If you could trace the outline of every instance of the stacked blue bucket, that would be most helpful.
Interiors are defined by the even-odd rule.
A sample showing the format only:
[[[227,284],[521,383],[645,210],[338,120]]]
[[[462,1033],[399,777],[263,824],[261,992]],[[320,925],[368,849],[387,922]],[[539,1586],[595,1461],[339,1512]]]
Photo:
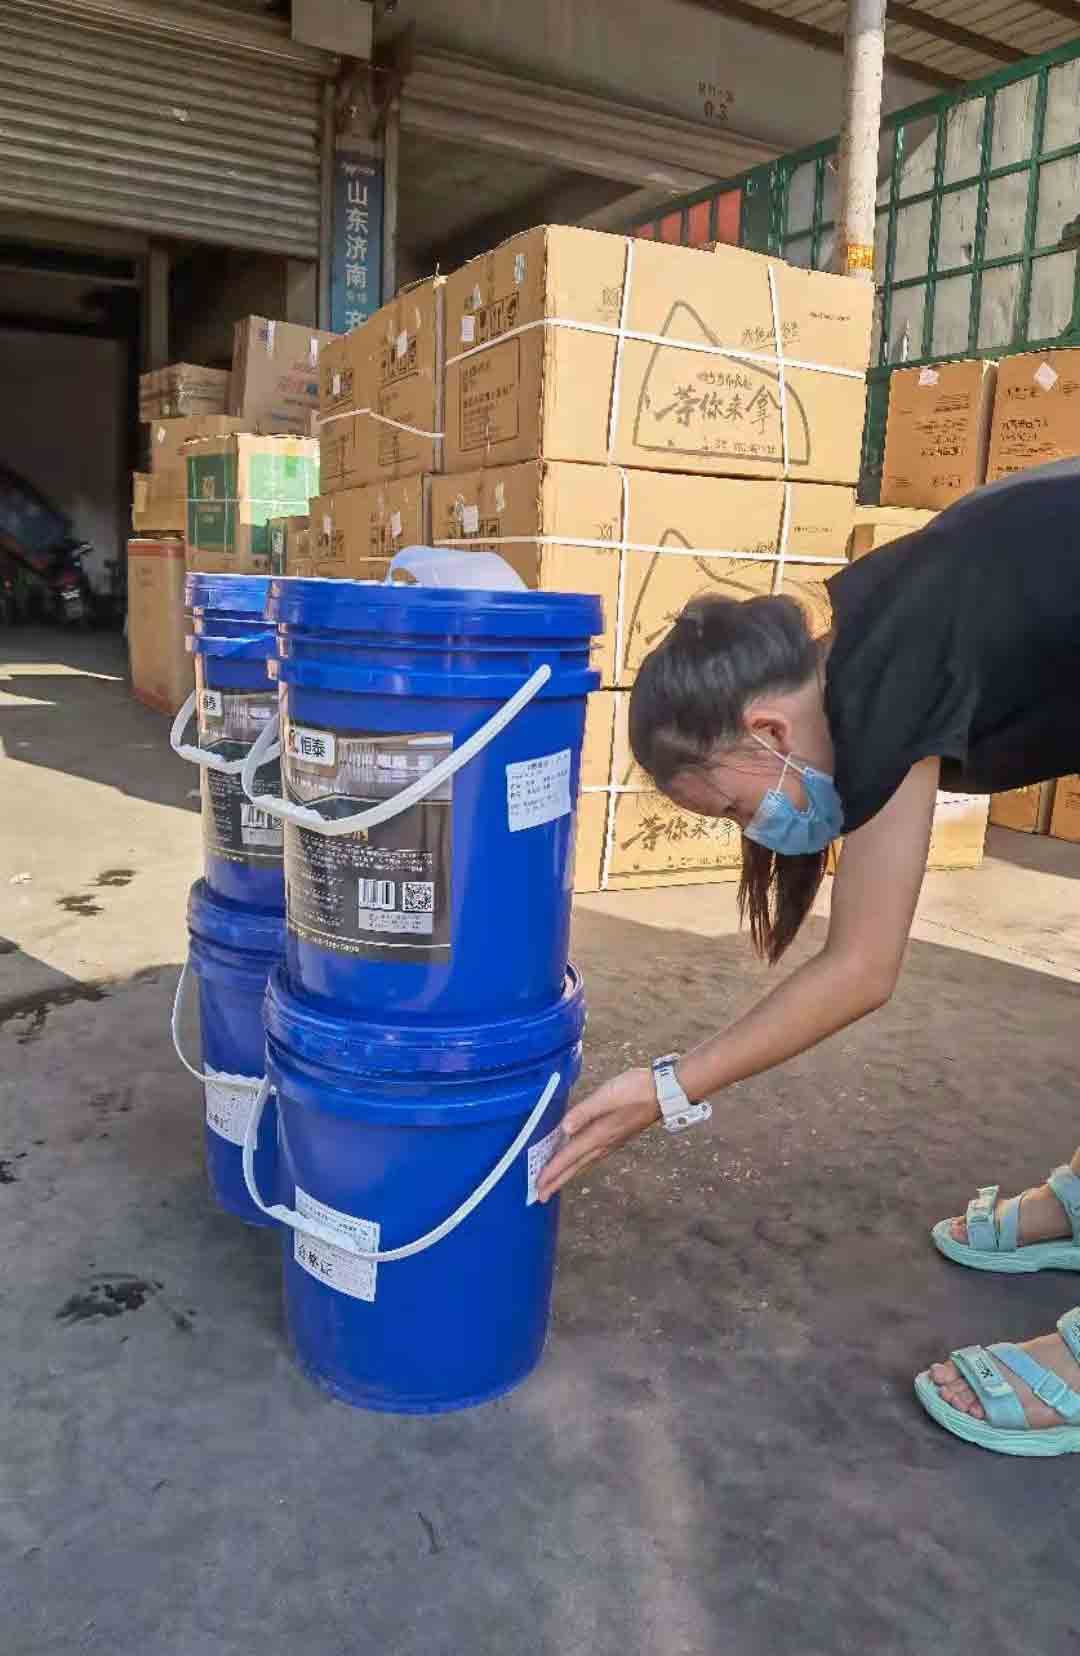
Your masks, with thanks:
[[[285,1322],[301,1369],[334,1397],[365,1408],[424,1413],[464,1407],[509,1391],[537,1364],[546,1338],[559,1203],[538,1204],[535,1181],[555,1146],[568,1094],[580,1071],[584,1008],[581,985],[568,960],[574,818],[587,693],[598,685],[588,654],[603,621],[598,600],[575,595],[274,578],[265,610],[278,635],[270,672],[280,685],[280,732],[268,725],[249,753],[241,778],[252,802],[283,822],[287,921],[284,962],[271,971],[265,1006],[266,1078],[249,1119],[245,1154],[249,1197],[283,1226]],[[265,1174],[257,1153],[269,1107],[276,1105],[277,1166]],[[282,798],[255,792],[278,757]]]
[[[173,750],[199,767],[205,873],[191,888],[188,905],[189,957],[177,988],[172,1023],[174,1044],[183,1064],[204,1086],[206,1167],[213,1195],[227,1212],[253,1225],[272,1224],[246,1192],[242,1143],[264,1072],[263,1002],[270,968],[282,957],[284,942],[284,894],[281,825],[244,794],[238,773],[257,735],[276,714],[277,690],[268,675],[267,660],[273,649],[273,629],[263,618],[269,581],[255,577],[189,575],[185,599],[193,617],[189,645],[194,657],[196,690],[178,713],[171,735]],[[187,986],[197,986],[202,1042],[202,1063],[197,1068],[183,1052],[180,1030]],[[276,1166],[276,1128],[272,1110],[264,1114],[254,1153],[260,1179],[273,1180]],[[193,716],[197,721],[198,745],[182,740]],[[274,787],[274,777],[266,772],[262,786]]]

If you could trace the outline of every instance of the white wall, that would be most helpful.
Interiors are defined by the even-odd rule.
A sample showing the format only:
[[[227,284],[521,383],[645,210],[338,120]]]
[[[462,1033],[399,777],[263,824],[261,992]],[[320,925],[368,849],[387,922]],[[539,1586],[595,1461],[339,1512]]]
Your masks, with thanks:
[[[126,345],[116,340],[0,329],[0,459],[72,518],[75,534],[93,544],[96,556],[87,573],[96,588],[103,575],[102,560],[121,556],[127,528],[127,481],[123,464],[127,424]]]
[[[633,7],[622,0],[445,0],[401,0],[392,18],[394,28],[415,20],[419,43],[488,61],[572,89],[591,92],[694,120],[716,119],[722,106],[732,129],[790,151],[832,136],[841,124],[842,60],[840,54],[816,49],[677,0],[654,0]],[[886,78],[884,105],[887,112],[920,100],[936,90],[919,81],[890,74]],[[714,104],[713,116],[706,115],[705,102]]]

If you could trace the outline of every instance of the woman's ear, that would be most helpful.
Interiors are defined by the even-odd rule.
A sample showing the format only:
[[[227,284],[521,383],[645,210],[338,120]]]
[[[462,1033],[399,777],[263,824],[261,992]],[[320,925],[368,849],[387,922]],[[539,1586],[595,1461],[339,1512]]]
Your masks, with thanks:
[[[746,712],[746,725],[748,732],[783,755],[793,751],[793,727],[790,717],[773,703],[762,702],[752,705]]]

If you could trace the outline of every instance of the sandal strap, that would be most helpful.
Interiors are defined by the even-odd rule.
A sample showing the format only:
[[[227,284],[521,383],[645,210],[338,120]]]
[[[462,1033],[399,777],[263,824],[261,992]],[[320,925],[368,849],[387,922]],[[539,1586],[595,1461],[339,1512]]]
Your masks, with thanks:
[[[1028,1423],[1021,1403],[1011,1383],[993,1358],[991,1352],[980,1346],[970,1346],[951,1353],[952,1360],[963,1377],[975,1392],[989,1423],[994,1427],[1006,1429],[1028,1429]]]
[[[995,1209],[1000,1187],[993,1185],[980,1188],[977,1196],[969,1202],[966,1212],[966,1220],[968,1244],[978,1251],[993,1252],[999,1249],[999,1234],[995,1219]]]
[[[1048,1185],[1063,1207],[1071,1223],[1074,1240],[1080,1243],[1080,1177],[1072,1171],[1071,1167],[1066,1164],[1055,1169],[1048,1178]]]
[[[1076,1360],[1080,1365],[1080,1307],[1071,1309],[1058,1320],[1057,1327],[1062,1338]]]
[[[1004,1202],[997,1214],[998,1244],[999,1251],[1015,1251],[1019,1245],[1019,1217],[1022,1195],[1018,1195]]]
[[[1016,1346],[1009,1343],[999,1343],[989,1347],[989,1352],[1026,1383],[1036,1396],[1068,1421],[1080,1420],[1080,1395],[1067,1385],[1065,1381]]]

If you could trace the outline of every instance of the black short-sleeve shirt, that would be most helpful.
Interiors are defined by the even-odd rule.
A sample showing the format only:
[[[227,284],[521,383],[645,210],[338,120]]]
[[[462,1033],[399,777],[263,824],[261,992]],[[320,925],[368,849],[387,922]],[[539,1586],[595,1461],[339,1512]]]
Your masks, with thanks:
[[[943,787],[985,794],[1080,771],[1080,461],[1068,460],[1020,473],[963,498],[920,531],[862,558],[829,581],[835,631],[826,673],[826,709],[835,750],[835,776],[848,832],[860,827],[882,808],[917,760],[940,755]]]

